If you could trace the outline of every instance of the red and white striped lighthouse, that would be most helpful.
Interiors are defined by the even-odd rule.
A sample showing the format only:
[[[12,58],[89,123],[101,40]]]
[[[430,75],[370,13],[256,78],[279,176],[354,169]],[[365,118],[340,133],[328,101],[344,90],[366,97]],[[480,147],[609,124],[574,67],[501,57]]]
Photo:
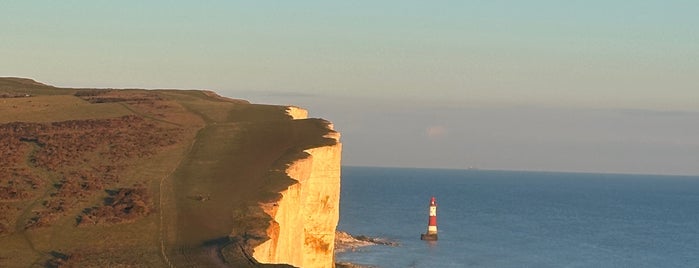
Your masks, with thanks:
[[[436,201],[434,196],[432,196],[430,201],[429,210],[429,216],[427,233],[425,234],[421,234],[421,240],[425,240],[432,241],[437,240],[437,214],[436,216],[437,206]]]

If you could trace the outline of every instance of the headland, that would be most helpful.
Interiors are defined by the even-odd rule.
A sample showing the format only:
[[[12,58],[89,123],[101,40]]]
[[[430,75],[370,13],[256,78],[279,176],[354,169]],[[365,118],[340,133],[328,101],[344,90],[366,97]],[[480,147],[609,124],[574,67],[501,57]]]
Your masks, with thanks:
[[[253,104],[248,101],[226,98],[206,90],[169,90],[61,88],[22,78],[0,78],[0,201],[0,266],[5,267],[105,267],[110,266],[185,267],[333,267],[335,226],[338,222],[341,149],[339,135],[328,120],[308,118],[306,110],[291,106]]]

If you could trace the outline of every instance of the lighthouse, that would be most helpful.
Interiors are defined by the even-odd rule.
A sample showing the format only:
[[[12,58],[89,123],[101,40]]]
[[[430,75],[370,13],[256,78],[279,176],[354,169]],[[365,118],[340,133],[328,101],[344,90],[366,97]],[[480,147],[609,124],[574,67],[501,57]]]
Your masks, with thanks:
[[[436,201],[434,196],[430,198],[429,212],[429,216],[427,233],[423,234],[421,234],[421,240],[432,241],[434,241],[438,239],[437,232],[437,219],[436,214],[437,206]]]

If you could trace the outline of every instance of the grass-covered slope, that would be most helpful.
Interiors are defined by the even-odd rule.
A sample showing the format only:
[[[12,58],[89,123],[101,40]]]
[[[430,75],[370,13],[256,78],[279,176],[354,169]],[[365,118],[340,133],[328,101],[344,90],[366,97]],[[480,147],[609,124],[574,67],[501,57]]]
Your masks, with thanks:
[[[258,105],[239,100],[227,99],[206,91],[73,89],[48,86],[28,79],[0,77],[0,267],[57,267],[65,264],[80,267],[133,266],[139,267],[196,266],[202,267],[223,266],[242,267],[256,264],[248,256],[249,246],[262,241],[269,219],[257,206],[258,202],[278,198],[276,192],[293,183],[281,170],[305,149],[335,143],[333,139],[322,138],[329,132],[326,121],[318,119],[292,120],[283,106]]]

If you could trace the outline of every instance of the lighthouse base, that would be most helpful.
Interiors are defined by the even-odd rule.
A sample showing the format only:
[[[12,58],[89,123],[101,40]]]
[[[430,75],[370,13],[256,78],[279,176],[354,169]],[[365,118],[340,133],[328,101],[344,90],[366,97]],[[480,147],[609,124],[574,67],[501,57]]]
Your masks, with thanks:
[[[436,233],[435,234],[431,234],[427,233],[429,234],[421,234],[421,240],[430,241],[437,241],[438,239],[438,237]]]

